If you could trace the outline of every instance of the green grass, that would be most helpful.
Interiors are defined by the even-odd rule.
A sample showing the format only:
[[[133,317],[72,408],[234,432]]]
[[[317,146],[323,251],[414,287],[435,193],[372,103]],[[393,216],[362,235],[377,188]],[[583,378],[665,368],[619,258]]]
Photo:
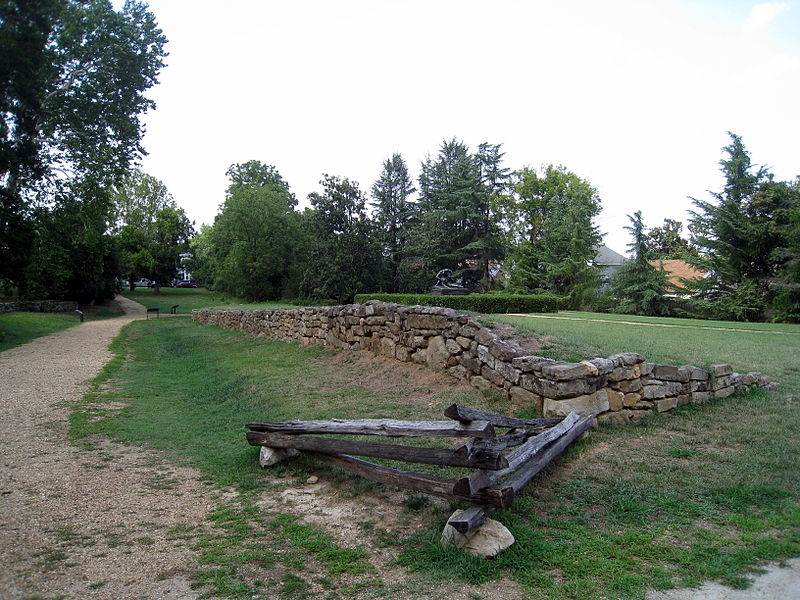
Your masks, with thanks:
[[[237,309],[261,309],[284,308],[297,308],[287,304],[275,302],[250,303],[238,298],[232,298],[223,294],[210,291],[204,288],[167,288],[162,287],[159,294],[155,294],[154,288],[137,288],[133,293],[128,289],[123,290],[122,295],[144,305],[149,308],[159,308],[162,314],[169,313],[172,306],[177,305],[176,314],[190,314],[192,310],[204,308]]]
[[[389,510],[421,517],[427,525],[416,534],[391,533],[380,526],[363,527],[360,535],[372,543],[343,548],[321,529],[301,522],[291,515],[265,511],[256,505],[260,493],[274,494],[314,472],[341,484],[341,493],[357,493],[363,482],[304,459],[272,469],[267,477],[257,465],[257,450],[245,444],[243,424],[251,420],[346,417],[436,418],[451,401],[508,412],[503,402],[477,393],[460,397],[444,394],[427,404],[403,402],[404,395],[380,393],[361,385],[358,372],[349,380],[331,372],[328,350],[244,337],[236,333],[180,320],[138,321],[127,327],[113,348],[116,356],[71,418],[72,437],[90,444],[92,434],[105,434],[128,443],[145,444],[201,470],[210,485],[239,489],[238,499],[222,503],[211,518],[212,532],[193,536],[201,560],[196,579],[210,593],[227,597],[409,597],[405,587],[382,588],[369,562],[381,561],[369,547],[388,548],[423,586],[478,584],[497,579],[513,579],[530,599],[644,599],[646,589],[698,585],[708,578],[741,588],[760,563],[800,555],[800,474],[793,457],[800,453],[800,365],[797,335],[710,330],[651,328],[632,325],[502,317],[552,337],[545,351],[560,358],[602,356],[619,351],[637,351],[658,362],[706,364],[730,361],[737,370],[761,370],[781,382],[779,392],[760,392],[680,409],[628,427],[597,429],[589,439],[573,445],[564,457],[528,487],[511,509],[496,514],[518,541],[494,561],[480,560],[438,545],[438,537],[451,509],[413,497]],[[118,413],[106,413],[102,404],[112,399],[130,404]],[[100,382],[111,383],[114,391],[99,393]],[[346,583],[330,584],[346,573]]]
[[[75,314],[53,313],[12,312],[0,314],[0,352],[26,343],[36,338],[67,329],[76,325],[80,322]]]

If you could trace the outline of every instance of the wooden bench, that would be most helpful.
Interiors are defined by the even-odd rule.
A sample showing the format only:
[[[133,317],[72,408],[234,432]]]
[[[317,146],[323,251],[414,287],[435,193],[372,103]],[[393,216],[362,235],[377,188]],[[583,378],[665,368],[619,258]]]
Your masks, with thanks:
[[[160,309],[157,307],[153,308],[147,308],[147,312],[146,319],[150,320],[149,319],[150,312],[151,313],[155,313],[157,320],[159,317],[160,313]]]
[[[173,305],[170,309],[170,313],[173,314],[177,314],[177,308],[180,306],[176,304],[177,305]]]

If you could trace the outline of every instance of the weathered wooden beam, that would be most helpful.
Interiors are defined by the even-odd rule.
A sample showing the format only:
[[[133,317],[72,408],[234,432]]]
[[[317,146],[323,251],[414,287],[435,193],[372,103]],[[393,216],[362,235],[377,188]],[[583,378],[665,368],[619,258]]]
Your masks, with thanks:
[[[512,450],[506,457],[509,463],[507,468],[501,470],[487,471],[483,470],[475,472],[458,480],[454,487],[454,492],[459,494],[470,495],[485,487],[489,487],[502,478],[511,474],[521,466],[543,451],[545,447],[569,431],[580,418],[576,413],[571,413],[560,422],[560,423],[538,435],[531,437],[528,441]]]
[[[368,419],[356,420],[333,419],[325,421],[293,421],[269,423],[250,423],[246,425],[250,430],[289,434],[330,434],[375,435],[394,437],[413,437],[418,436],[494,438],[494,430],[491,424],[486,421],[473,421],[469,423],[455,423],[451,421],[403,421],[387,419]]]
[[[504,482],[504,485],[510,486],[514,489],[515,493],[520,491],[529,481],[545,468],[548,464],[565,450],[570,444],[584,433],[592,426],[594,419],[594,415],[589,415],[579,419],[571,429],[551,445],[540,455],[525,463]]]
[[[464,452],[461,448],[457,450],[437,448],[419,447],[299,435],[287,435],[276,433],[256,431],[249,431],[246,438],[251,445],[314,451],[332,454],[351,454],[421,463],[495,470],[507,468],[509,464],[505,457],[498,450],[488,451]]]
[[[486,518],[496,510],[496,507],[487,506],[473,505],[466,509],[459,512],[449,519],[447,523],[463,534],[480,526],[484,523]]]
[[[495,426],[502,427],[512,427],[526,429],[546,428],[557,424],[563,419],[560,417],[529,420],[510,417],[497,413],[479,410],[466,407],[457,404],[453,404],[444,410],[444,415],[448,417],[461,422],[486,421]]]
[[[454,479],[448,479],[420,473],[404,471],[382,466],[345,455],[333,455],[310,451],[304,451],[317,459],[339,467],[350,473],[393,486],[425,493],[431,495],[478,504],[483,504],[503,508],[511,506],[514,494],[512,488],[506,485],[492,487],[484,489],[473,495],[460,495],[453,492]]]
[[[457,449],[457,452],[465,453],[500,452],[510,447],[518,446],[534,435],[535,433],[529,430],[522,430],[512,429],[507,432],[493,439],[473,439]]]

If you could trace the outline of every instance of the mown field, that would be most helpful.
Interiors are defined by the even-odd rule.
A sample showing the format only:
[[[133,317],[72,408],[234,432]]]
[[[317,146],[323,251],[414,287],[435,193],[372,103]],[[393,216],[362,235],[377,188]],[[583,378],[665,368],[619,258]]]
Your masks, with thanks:
[[[210,291],[204,288],[176,288],[162,287],[158,295],[153,288],[145,288],[141,287],[132,292],[128,289],[123,290],[122,295],[144,305],[149,308],[159,308],[162,314],[168,314],[173,305],[177,305],[176,314],[190,314],[192,310],[202,308],[224,308],[231,309],[246,308],[251,309],[262,308],[289,308],[286,304],[272,302],[260,303],[249,303],[241,299]]]
[[[76,325],[80,322],[76,315],[72,313],[46,313],[15,312],[0,314],[0,352],[26,343],[36,338],[63,330]]]
[[[437,544],[441,529],[454,506],[410,495],[400,502],[387,502],[383,488],[302,459],[265,474],[257,465],[257,450],[245,444],[243,424],[251,420],[342,417],[440,418],[442,409],[454,401],[507,413],[511,409],[497,396],[435,390],[419,402],[419,384],[410,378],[389,390],[369,384],[369,367],[344,363],[332,351],[256,339],[183,320],[138,321],[127,328],[113,346],[117,355],[73,414],[71,428],[73,439],[90,447],[93,433],[158,449],[172,460],[193,464],[214,487],[238,492],[222,497],[206,531],[188,529],[179,542],[192,544],[200,554],[195,580],[207,593],[236,598],[447,598],[452,589],[463,589],[473,598],[524,597],[534,599],[644,598],[647,589],[697,585],[710,579],[741,588],[761,563],[800,555],[800,474],[793,459],[800,451],[800,335],[790,326],[765,326],[764,332],[717,331],[683,320],[690,327],[671,329],[634,325],[497,316],[547,337],[543,353],[564,358],[602,356],[619,351],[638,351],[653,360],[677,364],[731,362],[739,370],[761,370],[782,383],[777,392],[761,392],[681,409],[626,428],[602,428],[572,448],[516,500],[513,508],[495,514],[515,535],[517,543],[494,561],[482,561]],[[288,507],[263,503],[288,489],[300,488],[312,472],[331,485],[332,495],[351,501],[378,502],[388,518],[363,521],[348,544],[335,536],[337,523],[309,524]],[[111,400],[128,406],[113,412],[103,407]],[[396,521],[416,523],[414,528],[393,528]]]

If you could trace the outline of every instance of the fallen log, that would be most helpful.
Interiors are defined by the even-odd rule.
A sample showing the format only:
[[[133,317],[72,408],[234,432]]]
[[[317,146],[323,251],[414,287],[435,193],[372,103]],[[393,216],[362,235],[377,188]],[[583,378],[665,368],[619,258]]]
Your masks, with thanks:
[[[492,426],[528,429],[541,429],[551,427],[561,422],[562,417],[548,418],[544,418],[529,420],[510,417],[497,413],[479,410],[466,407],[457,404],[453,404],[444,410],[444,415],[455,420],[466,423],[476,421],[488,421]]]
[[[398,487],[441,497],[502,508],[509,508],[513,502],[514,492],[510,486],[504,485],[487,488],[471,495],[464,495],[453,493],[454,480],[420,473],[399,470],[382,466],[345,455],[334,455],[310,451],[304,451],[309,455],[317,459],[341,468],[348,472],[372,480]]]
[[[486,471],[480,470],[458,480],[454,487],[454,493],[469,495],[473,494],[479,490],[490,486],[495,482],[512,473],[543,450],[549,444],[569,431],[580,418],[576,413],[571,413],[560,422],[560,423],[538,435],[531,437],[528,441],[512,450],[506,457],[509,466],[501,470]]]
[[[251,431],[246,434],[250,445],[278,448],[289,448],[333,454],[351,454],[429,464],[487,469],[492,470],[504,469],[510,465],[498,450],[479,449],[475,451],[463,446],[455,450],[449,449],[407,446],[340,439],[283,434],[259,431]]]
[[[388,419],[368,419],[356,420],[332,419],[325,421],[293,421],[270,423],[249,423],[246,427],[252,431],[272,432],[286,434],[329,434],[374,435],[393,437],[415,437],[420,436],[494,438],[494,429],[488,421],[474,421],[467,423],[455,423],[451,421],[403,421]]]

